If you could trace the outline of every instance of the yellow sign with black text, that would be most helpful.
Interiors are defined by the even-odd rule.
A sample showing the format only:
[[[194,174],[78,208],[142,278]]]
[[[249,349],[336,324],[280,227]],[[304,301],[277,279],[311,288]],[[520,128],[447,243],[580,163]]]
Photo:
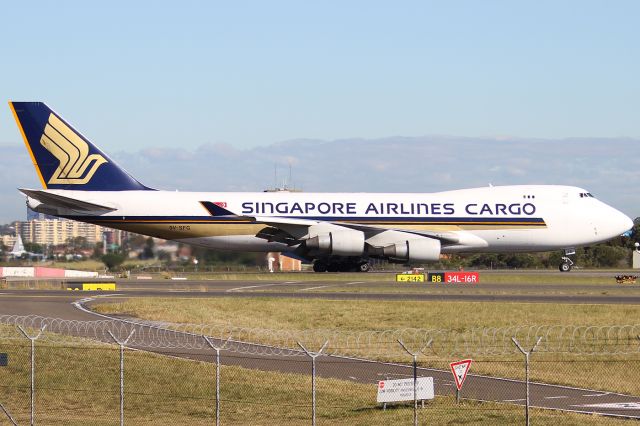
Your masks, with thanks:
[[[112,291],[116,290],[116,283],[112,282],[95,282],[91,283],[67,283],[67,290],[95,291]]]
[[[396,274],[396,282],[425,282],[425,274]]]

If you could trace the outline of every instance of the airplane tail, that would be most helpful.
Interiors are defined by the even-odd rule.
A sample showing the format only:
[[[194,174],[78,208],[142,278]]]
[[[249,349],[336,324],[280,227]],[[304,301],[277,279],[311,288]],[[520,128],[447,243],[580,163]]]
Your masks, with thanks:
[[[24,253],[25,251],[23,242],[20,234],[18,232],[16,241],[10,253],[11,254],[16,255],[20,255]]]
[[[150,190],[129,174],[42,102],[8,102],[42,184],[45,189],[59,189],[99,191]]]

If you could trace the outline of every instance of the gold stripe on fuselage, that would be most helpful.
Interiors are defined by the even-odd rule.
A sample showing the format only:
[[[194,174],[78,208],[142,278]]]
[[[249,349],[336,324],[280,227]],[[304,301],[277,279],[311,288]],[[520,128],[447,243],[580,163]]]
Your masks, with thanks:
[[[100,222],[100,225],[123,230],[156,237],[169,240],[187,238],[212,237],[238,235],[255,235],[268,226],[263,224],[257,224],[248,222],[242,223],[211,223],[207,221],[202,223],[184,222],[168,222],[164,223],[150,222]]]
[[[209,220],[198,221],[189,220],[115,220],[113,221],[96,221],[95,223],[103,226],[152,236],[165,239],[175,239],[205,237],[212,237],[236,235],[255,235],[270,225],[256,223],[248,221],[225,221],[213,222]],[[534,223],[519,224],[511,222],[450,224],[409,224],[405,222],[397,223],[385,222],[383,223],[367,223],[365,224],[387,229],[414,231],[462,231],[505,229],[517,229],[521,230],[538,229],[547,225]]]

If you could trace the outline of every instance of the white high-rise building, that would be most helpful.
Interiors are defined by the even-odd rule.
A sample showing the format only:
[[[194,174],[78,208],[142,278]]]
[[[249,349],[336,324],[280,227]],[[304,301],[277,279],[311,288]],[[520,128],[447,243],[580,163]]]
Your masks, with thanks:
[[[46,219],[44,220],[34,220],[23,222],[16,222],[16,234],[21,236],[24,242],[36,243],[42,245],[59,245],[67,243],[68,239],[79,237],[84,237],[89,244],[94,244],[102,241],[105,230],[110,233],[114,232],[117,234],[112,239],[114,243],[120,244],[121,240],[121,231],[116,231],[96,225],[71,220],[59,219]]]

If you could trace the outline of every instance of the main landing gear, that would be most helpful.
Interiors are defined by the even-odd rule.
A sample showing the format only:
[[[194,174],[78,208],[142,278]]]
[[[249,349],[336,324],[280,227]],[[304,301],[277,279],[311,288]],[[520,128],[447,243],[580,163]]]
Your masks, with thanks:
[[[571,271],[572,267],[574,266],[574,262],[569,256],[575,255],[575,249],[565,249],[565,255],[561,258],[562,262],[559,266],[559,270],[562,272],[567,272]]]
[[[339,260],[319,259],[314,262],[313,267],[314,272],[367,272],[371,270],[371,266],[367,261],[362,259],[354,260]]]

